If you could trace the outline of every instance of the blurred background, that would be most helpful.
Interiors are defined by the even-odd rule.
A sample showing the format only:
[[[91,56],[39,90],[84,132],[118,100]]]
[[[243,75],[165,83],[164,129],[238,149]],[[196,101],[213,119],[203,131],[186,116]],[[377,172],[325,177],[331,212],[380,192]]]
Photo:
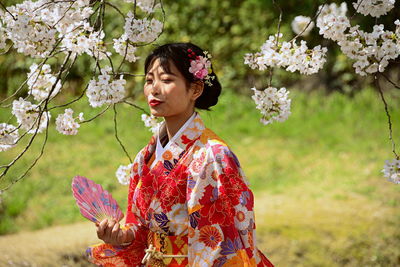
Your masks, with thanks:
[[[267,73],[253,70],[243,64],[243,54],[256,52],[269,36],[277,31],[279,11],[271,0],[189,0],[181,1],[165,0],[163,3],[166,15],[164,32],[154,45],[169,42],[193,42],[212,54],[214,68],[223,86],[223,92],[217,105],[209,112],[200,113],[206,124],[226,141],[238,157],[255,194],[257,237],[258,246],[276,266],[400,266],[400,186],[386,181],[381,172],[385,160],[393,158],[388,133],[388,124],[383,104],[371,78],[358,76],[353,71],[352,62],[342,54],[336,44],[319,36],[317,27],[305,39],[309,47],[320,44],[329,50],[324,69],[317,74],[306,76],[274,69],[272,85],[276,87],[286,87],[292,100],[292,114],[286,122],[264,126],[259,122],[260,116],[251,97],[251,87],[265,88],[269,80]],[[118,183],[115,173],[119,165],[128,165],[129,161],[114,136],[113,112],[109,111],[94,121],[80,126],[78,136],[63,136],[56,131],[54,120],[64,109],[57,109],[53,114],[45,154],[26,177],[0,196],[0,266],[92,266],[84,260],[85,247],[98,242],[94,226],[81,216],[71,192],[71,178],[79,174],[94,180],[112,193],[124,211],[126,206],[127,187]],[[121,103],[118,107],[118,133],[132,158],[149,141],[151,134],[140,119],[142,111]],[[0,56],[0,99],[4,99],[15,91],[24,80],[34,60],[12,51]],[[61,94],[55,100],[59,105],[78,96],[91,78],[90,70],[93,63],[89,57],[82,56],[72,70]],[[294,36],[290,24],[294,17],[300,15],[313,17],[322,1],[275,1],[283,11],[281,29],[283,40],[288,41]],[[381,83],[392,116],[395,142],[400,142],[400,91],[382,79]],[[43,135],[39,135],[29,152],[14,166],[0,183],[3,187],[24,172],[40,152]],[[400,17],[400,5],[396,2],[396,7],[387,15],[377,20],[357,14],[351,24],[361,24],[361,29],[371,32],[374,23],[385,24],[385,29],[394,30],[394,21]],[[137,105],[146,108],[142,93],[143,77],[126,77],[128,91]],[[113,18],[116,13],[110,10],[105,31],[109,42],[121,35],[123,22]],[[143,74],[143,60],[154,46],[138,48],[139,61],[125,66],[126,71]],[[103,110],[88,106],[87,97],[70,106],[77,112],[84,112],[87,119]],[[0,165],[7,164],[22,150],[21,145],[0,154]],[[387,69],[387,74],[396,84],[400,84],[399,65],[391,64]],[[0,108],[0,121],[7,121],[11,113],[8,108]],[[353,1],[345,1],[348,5],[348,15],[354,14]],[[8,6],[22,1],[1,1]],[[126,14],[130,6],[120,5]],[[26,96],[26,90],[16,96]]]

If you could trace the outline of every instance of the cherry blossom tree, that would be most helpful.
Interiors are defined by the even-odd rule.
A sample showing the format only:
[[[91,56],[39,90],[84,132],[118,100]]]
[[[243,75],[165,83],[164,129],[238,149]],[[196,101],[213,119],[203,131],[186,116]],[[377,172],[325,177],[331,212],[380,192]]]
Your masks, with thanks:
[[[12,95],[1,101],[1,108],[11,108],[11,115],[9,121],[0,123],[0,152],[16,147],[26,135],[29,142],[12,161],[0,167],[0,179],[4,178],[7,173],[28,151],[39,134],[44,134],[45,138],[39,155],[22,175],[13,179],[5,188],[0,188],[1,191],[7,190],[14,184],[25,177],[29,170],[33,167],[43,154],[47,141],[49,124],[53,110],[65,108],[64,112],[55,118],[56,130],[65,135],[76,135],[81,124],[90,122],[99,117],[112,107],[115,113],[114,122],[117,130],[116,105],[124,103],[145,111],[130,101],[125,89],[126,82],[125,77],[144,75],[124,72],[124,63],[138,61],[137,50],[155,41],[163,31],[165,15],[161,0],[124,0],[117,6],[110,1],[102,0],[40,0],[36,1],[26,0],[19,4],[6,7],[1,1],[0,20],[0,49],[4,50],[3,55],[12,49],[37,61],[31,65],[25,81]],[[70,70],[83,55],[90,56],[94,66],[91,79],[80,96],[66,103],[56,105],[53,100],[64,90],[63,86],[67,80]],[[74,110],[67,107],[86,96],[90,107],[103,107],[103,110],[93,117],[85,119],[82,111],[74,117]],[[120,37],[105,32],[105,12],[113,12],[119,16],[124,32]],[[25,87],[29,88],[26,97],[13,98]],[[132,163],[132,161],[115,130],[115,137]],[[123,5],[129,5],[129,11],[126,15],[119,8]],[[120,55],[120,63],[111,58],[112,52]],[[53,59],[61,60],[62,64],[46,64]],[[106,35],[112,38],[113,42],[106,43]],[[124,168],[120,168],[116,173],[121,177]],[[143,120],[148,120],[146,113]]]
[[[105,0],[26,0],[19,4],[6,6],[0,1],[0,48],[4,54],[12,50],[34,59],[25,80],[13,94],[0,101],[1,108],[11,108],[10,119],[6,122],[0,122],[0,152],[17,148],[22,138],[28,138],[27,144],[10,163],[0,166],[0,181],[29,150],[32,144],[39,134],[45,135],[40,154],[23,173],[0,191],[6,190],[22,179],[41,157],[47,142],[49,122],[55,120],[56,130],[65,135],[77,135],[81,124],[91,122],[112,108],[114,112],[115,137],[132,164],[132,160],[118,136],[116,105],[125,104],[143,110],[142,121],[154,131],[159,123],[136,104],[126,91],[126,78],[144,75],[124,71],[125,62],[135,63],[142,48],[154,42],[163,32],[165,16],[162,0],[128,0],[116,2]],[[300,14],[291,23],[295,36],[286,42],[280,28],[283,13],[278,4],[273,3],[280,11],[277,32],[269,37],[256,53],[244,54],[244,64],[251,68],[266,71],[270,81],[263,90],[252,88],[253,98],[262,115],[261,122],[265,124],[286,120],[290,114],[291,100],[287,88],[272,85],[273,70],[277,68],[306,75],[317,73],[323,68],[326,61],[327,48],[320,45],[309,47],[306,41],[300,39],[308,34],[315,25],[318,29],[321,36],[336,43],[352,63],[356,74],[363,76],[372,75],[383,102],[388,119],[389,133],[394,159],[386,162],[383,170],[384,176],[395,183],[400,183],[400,159],[397,153],[392,135],[392,123],[386,100],[379,83],[380,78],[387,80],[395,87],[400,89],[385,73],[389,64],[394,64],[400,53],[400,20],[393,21],[394,31],[385,30],[383,24],[378,24],[378,18],[385,15],[393,9],[396,0],[359,0],[353,3],[351,16],[347,15],[349,8],[345,2],[339,5],[333,3],[320,5],[312,18]],[[64,86],[71,69],[83,56],[90,57],[93,63],[92,76],[79,97],[62,104],[54,104],[54,99],[65,90]],[[67,107],[86,96],[89,106],[104,109],[90,119],[82,113]],[[105,30],[105,13],[114,12],[119,19],[123,33],[119,36],[114,36]],[[371,32],[362,31],[359,25],[352,25],[353,19],[357,13],[374,18],[376,23]],[[116,174],[121,184],[126,184],[131,165],[119,167]],[[15,99],[17,94],[24,88],[29,88],[26,96]],[[64,109],[64,112],[53,119],[52,112],[57,109]],[[122,5],[129,5],[130,11],[126,14],[120,10]],[[111,57],[115,54],[119,55],[118,60]],[[48,62],[63,62],[60,64],[52,64]]]
[[[253,98],[262,115],[261,122],[267,124],[277,121],[285,121],[290,114],[290,100],[286,88],[277,89],[271,85],[272,77],[274,68],[283,68],[288,71],[293,72],[297,71],[303,74],[308,75],[316,73],[324,67],[327,49],[319,45],[309,49],[305,40],[300,40],[299,46],[298,39],[310,32],[315,23],[319,30],[319,34],[337,44],[344,55],[353,62],[355,73],[362,76],[373,75],[375,86],[378,90],[388,119],[389,136],[392,146],[394,160],[387,160],[382,171],[384,175],[390,181],[400,185],[400,160],[393,137],[392,122],[385,97],[379,83],[379,78],[383,78],[392,84],[395,88],[400,89],[400,85],[395,84],[384,72],[390,63],[394,64],[400,53],[400,19],[393,21],[394,31],[385,30],[383,24],[378,24],[378,18],[388,13],[394,8],[395,0],[359,0],[353,3],[354,13],[351,17],[346,15],[348,8],[345,2],[338,5],[334,3],[320,5],[313,19],[300,15],[295,18],[292,23],[292,28],[296,35],[289,41],[282,41],[284,35],[279,32],[282,14],[281,10],[278,28],[278,33],[269,37],[261,47],[259,52],[244,55],[244,63],[253,69],[257,69],[261,71],[267,70],[270,78],[270,83],[266,89],[260,91],[253,87],[254,94]],[[375,18],[375,24],[371,32],[366,32],[360,29],[360,25],[352,25],[352,20],[357,13]],[[278,5],[274,1],[275,5],[280,9]]]

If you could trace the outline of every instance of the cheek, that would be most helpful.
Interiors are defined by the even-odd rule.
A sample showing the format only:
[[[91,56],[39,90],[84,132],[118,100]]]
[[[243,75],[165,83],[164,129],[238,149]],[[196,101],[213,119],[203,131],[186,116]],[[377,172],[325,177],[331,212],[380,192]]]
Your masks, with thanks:
[[[144,95],[146,98],[147,99],[149,95],[150,90],[149,90],[148,86],[144,86],[143,91]]]

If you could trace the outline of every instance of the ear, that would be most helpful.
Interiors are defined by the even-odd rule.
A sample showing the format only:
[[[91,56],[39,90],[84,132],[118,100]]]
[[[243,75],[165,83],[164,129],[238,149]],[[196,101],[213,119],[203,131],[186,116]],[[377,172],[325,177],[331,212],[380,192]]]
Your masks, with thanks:
[[[191,89],[192,91],[193,89],[192,100],[196,100],[199,96],[200,97],[203,92],[204,88],[204,83],[200,81],[196,81],[191,83]]]

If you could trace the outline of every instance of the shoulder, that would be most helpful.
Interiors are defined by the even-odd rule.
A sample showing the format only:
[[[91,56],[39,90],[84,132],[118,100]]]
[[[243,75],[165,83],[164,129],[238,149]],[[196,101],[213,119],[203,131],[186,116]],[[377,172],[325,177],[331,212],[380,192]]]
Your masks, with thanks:
[[[201,135],[199,139],[200,143],[200,151],[205,154],[207,159],[216,163],[230,162],[229,164],[240,168],[240,164],[237,157],[226,142],[209,128],[205,128]]]

